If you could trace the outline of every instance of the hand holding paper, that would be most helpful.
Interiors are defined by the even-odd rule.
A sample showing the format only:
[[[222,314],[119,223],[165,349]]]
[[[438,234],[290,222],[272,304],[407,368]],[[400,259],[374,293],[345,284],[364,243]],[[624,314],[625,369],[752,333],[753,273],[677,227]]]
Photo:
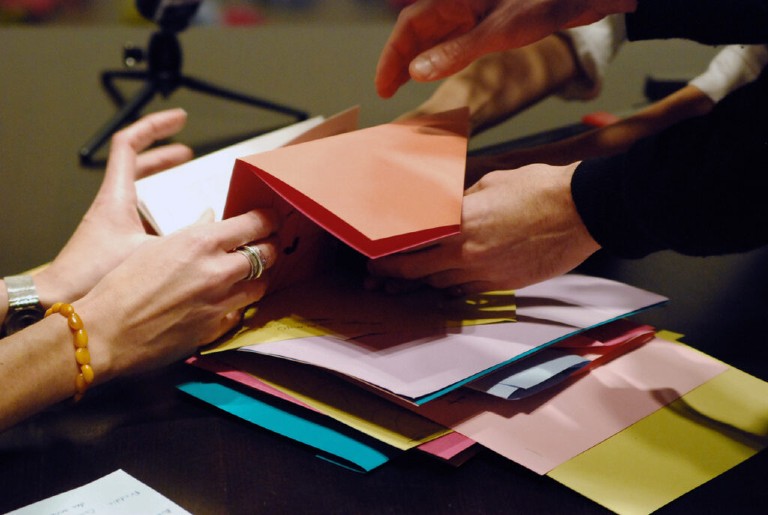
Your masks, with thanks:
[[[468,120],[466,108],[402,122],[391,123],[325,138],[238,159],[235,165],[224,215],[228,217],[259,207],[275,207],[282,216],[280,235],[283,251],[278,266],[283,269],[292,268],[290,280],[282,278],[276,282],[295,282],[297,272],[304,278],[312,275],[312,264],[322,250],[321,235],[324,229],[368,257],[376,257],[411,248],[448,235],[458,233],[460,229]]]

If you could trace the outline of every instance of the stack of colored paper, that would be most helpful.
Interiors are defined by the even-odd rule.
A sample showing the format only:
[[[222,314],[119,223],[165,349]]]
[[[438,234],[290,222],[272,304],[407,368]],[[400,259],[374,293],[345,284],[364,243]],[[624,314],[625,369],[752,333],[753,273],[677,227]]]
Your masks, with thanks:
[[[571,274],[515,291],[498,291],[456,300],[427,289],[397,296],[363,290],[361,275],[333,265],[340,242],[369,258],[402,251],[438,240],[459,230],[466,147],[466,111],[459,111],[356,131],[356,109],[327,120],[314,119],[248,142],[138,183],[144,214],[163,233],[194,221],[208,202],[223,217],[260,207],[274,207],[282,217],[277,265],[267,273],[271,292],[249,312],[241,329],[206,350],[190,363],[212,372],[209,380],[181,385],[181,390],[220,409],[316,448],[321,456],[353,469],[368,471],[385,464],[392,456],[415,449],[459,465],[479,444],[540,474],[546,474],[616,512],[648,513],[737,464],[763,447],[759,415],[766,411],[768,385],[675,341],[676,336],[628,321],[625,317],[666,302],[661,296],[610,280]],[[706,458],[695,451],[703,444],[709,450]],[[184,208],[168,207],[170,196]],[[732,435],[755,435],[753,441]]]

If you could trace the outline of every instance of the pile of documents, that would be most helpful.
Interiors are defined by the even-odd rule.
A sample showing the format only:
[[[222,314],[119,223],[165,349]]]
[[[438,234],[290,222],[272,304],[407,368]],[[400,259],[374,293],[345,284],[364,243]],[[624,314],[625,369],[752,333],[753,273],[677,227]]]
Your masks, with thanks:
[[[360,270],[334,257],[352,250],[369,258],[408,250],[459,231],[466,149],[466,112],[462,110],[359,130],[354,108],[329,119],[311,119],[209,155],[137,183],[143,215],[162,234],[193,223],[208,206],[221,218],[259,207],[276,208],[282,219],[279,262],[269,271],[270,293],[247,313],[243,326],[189,361],[210,373],[208,380],[178,385],[181,390],[219,409],[313,447],[324,458],[358,471],[369,472],[404,452],[422,452],[459,467],[480,445],[540,474],[547,475],[616,512],[647,514],[739,463],[761,449],[761,438],[739,440],[717,428],[730,427],[762,437],[760,421],[768,406],[768,385],[677,341],[680,336],[633,322],[626,317],[667,302],[663,296],[605,279],[571,273],[524,289],[453,298],[425,289],[397,296],[363,289]],[[706,459],[696,450],[708,448]]]

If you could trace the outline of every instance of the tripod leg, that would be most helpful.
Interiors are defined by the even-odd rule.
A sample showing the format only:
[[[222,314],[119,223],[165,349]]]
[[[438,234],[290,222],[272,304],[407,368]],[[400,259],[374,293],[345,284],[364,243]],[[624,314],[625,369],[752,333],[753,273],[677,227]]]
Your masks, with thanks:
[[[131,80],[147,80],[149,74],[145,71],[136,71],[132,70],[120,71],[104,71],[101,75],[101,83],[104,90],[113,101],[117,107],[122,107],[126,101],[122,94],[114,83],[116,79]]]
[[[306,120],[309,116],[306,112],[260,98],[254,97],[230,90],[195,78],[182,76],[180,79],[180,84],[192,90],[234,101],[243,103],[295,117],[298,121]]]
[[[137,118],[142,108],[151,101],[157,91],[157,85],[152,81],[148,81],[135,96],[131,99],[89,140],[79,149],[80,162],[84,165],[89,165],[93,163],[93,156],[110,137],[125,124],[134,120]]]

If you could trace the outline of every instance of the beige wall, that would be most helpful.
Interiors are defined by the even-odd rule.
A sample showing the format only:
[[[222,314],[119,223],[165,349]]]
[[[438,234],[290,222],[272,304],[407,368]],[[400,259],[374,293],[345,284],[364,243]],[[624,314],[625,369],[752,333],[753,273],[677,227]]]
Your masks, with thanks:
[[[114,111],[97,82],[101,70],[119,68],[122,44],[127,41],[145,45],[150,28],[90,27],[23,28],[0,28],[0,274],[7,275],[51,260],[77,224],[99,184],[102,171],[79,167],[76,151]],[[363,126],[386,122],[428,96],[434,85],[410,84],[393,99],[385,101],[376,96],[372,82],[376,59],[389,30],[389,23],[335,25],[280,25],[246,29],[192,28],[182,34],[186,73],[229,87],[308,110],[312,114],[332,114],[351,105],[361,105]],[[610,71],[604,95],[588,104],[550,100],[471,142],[474,148],[573,122],[592,109],[623,113],[642,103],[642,81],[647,74],[668,78],[688,78],[703,70],[714,49],[683,42],[656,42],[627,45]],[[182,105],[190,112],[189,126],[177,139],[207,148],[217,142],[232,141],[287,120],[273,114],[180,90],[165,101],[156,101],[151,108]]]

